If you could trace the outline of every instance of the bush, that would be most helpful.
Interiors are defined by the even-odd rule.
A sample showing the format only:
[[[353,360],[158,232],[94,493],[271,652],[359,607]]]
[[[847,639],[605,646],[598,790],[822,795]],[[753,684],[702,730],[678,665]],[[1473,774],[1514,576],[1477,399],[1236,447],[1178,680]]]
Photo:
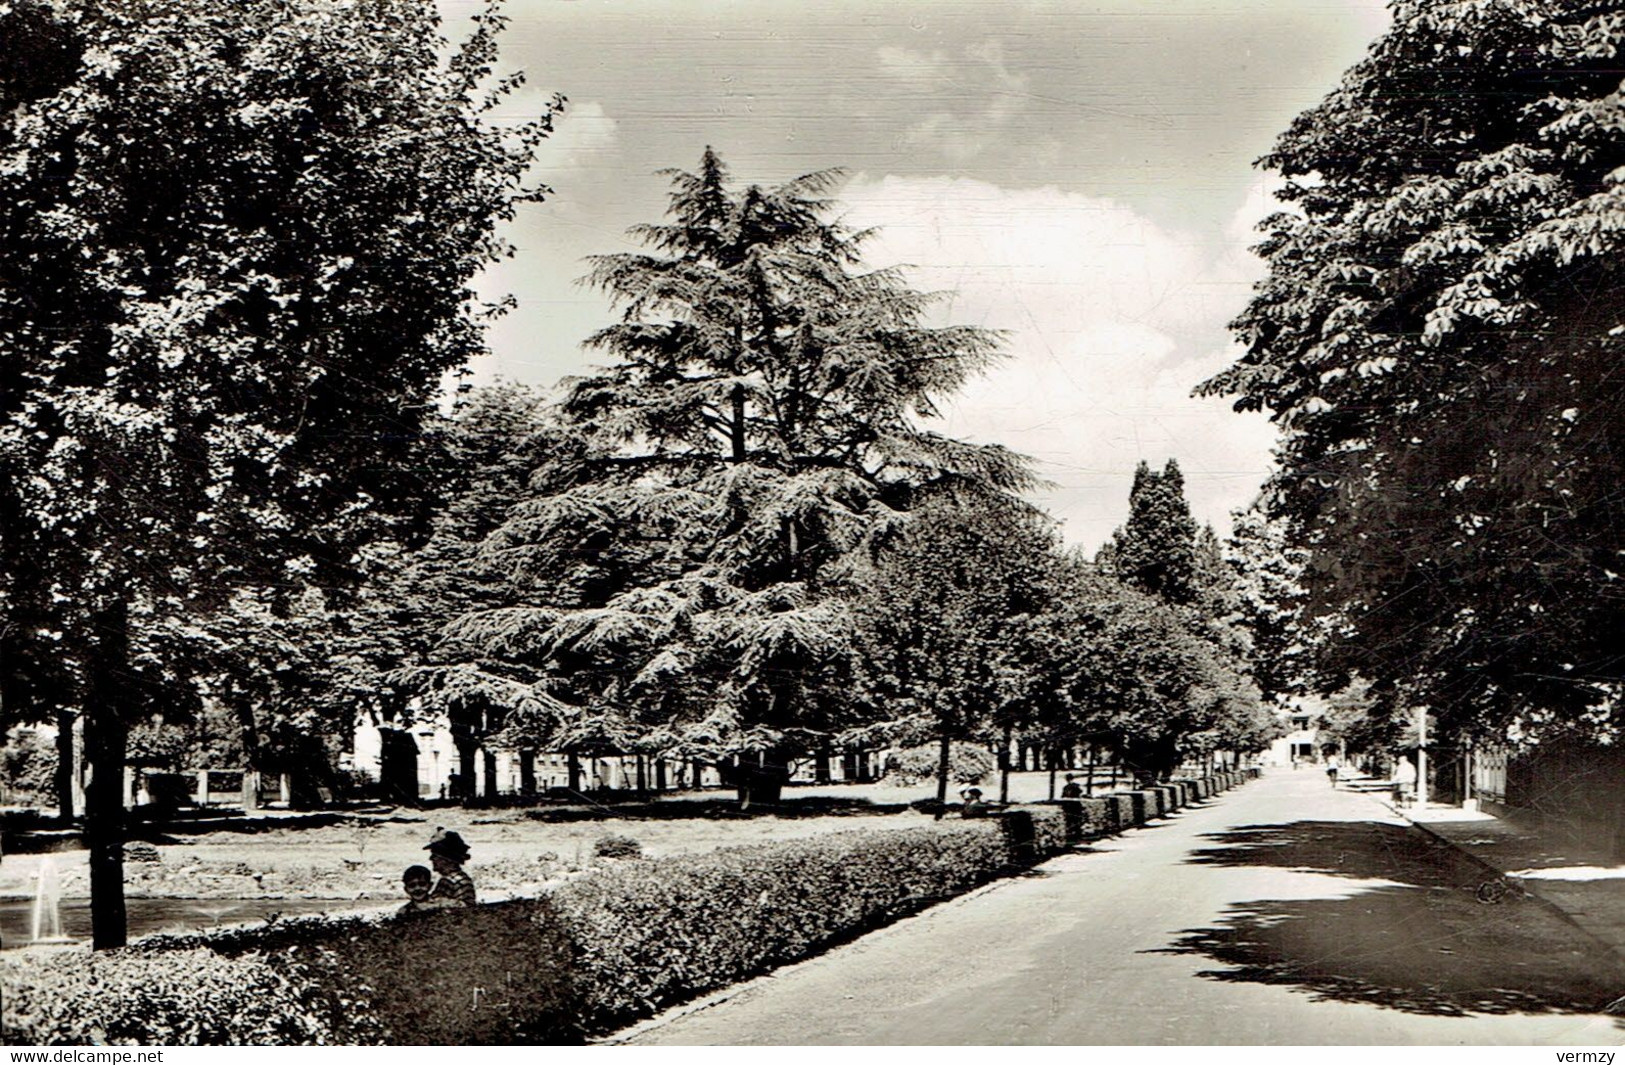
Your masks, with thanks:
[[[898,750],[887,755],[885,765],[885,776],[905,785],[913,785],[935,779],[941,751],[936,743]],[[959,784],[978,784],[995,772],[998,766],[995,757],[983,747],[974,744],[957,742],[950,745],[950,781]]]
[[[228,958],[205,948],[160,953],[59,951],[18,953],[8,957],[1,1029],[10,1044],[260,1045],[315,1044],[357,1040],[353,1029],[338,1037],[326,1019],[327,1007],[300,974],[280,971],[259,957]]]
[[[55,775],[57,764],[55,745],[30,728],[16,728],[7,733],[0,749],[0,801],[20,805],[26,804],[55,805]]]
[[[1114,815],[1115,806],[1108,797],[1060,800],[1059,805],[1065,824],[1065,838],[1070,845],[1099,837],[1117,831]]]
[[[594,841],[594,855],[603,858],[642,858],[642,845],[632,837],[614,834],[607,834]]]
[[[839,833],[770,846],[750,847],[615,865],[561,886],[550,895],[577,948],[576,969],[589,1029],[601,1030],[809,954],[835,941],[849,938],[991,879],[1006,867],[1010,855],[994,822],[962,822],[926,828]]]

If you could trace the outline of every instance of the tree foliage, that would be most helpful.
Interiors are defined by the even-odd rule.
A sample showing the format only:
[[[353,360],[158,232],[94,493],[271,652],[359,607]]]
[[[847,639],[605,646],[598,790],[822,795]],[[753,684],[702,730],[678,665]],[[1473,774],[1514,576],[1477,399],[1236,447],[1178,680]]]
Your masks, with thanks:
[[[1170,458],[1160,473],[1152,471],[1143,460],[1136,469],[1129,500],[1130,514],[1124,525],[1115,531],[1103,559],[1123,583],[1176,604],[1193,604],[1200,596],[1197,547],[1198,530],[1185,497],[1183,477],[1176,461]]]
[[[588,281],[614,299],[623,317],[587,342],[612,360],[599,374],[573,382],[560,414],[576,439],[558,449],[532,480],[533,492],[489,538],[485,554],[513,584],[515,605],[466,613],[448,628],[443,667],[414,676],[430,698],[471,698],[507,706],[512,727],[537,741],[576,749],[655,750],[701,758],[807,749],[848,722],[849,623],[834,591],[857,558],[927,491],[998,495],[1027,483],[1022,462],[999,447],[968,445],[920,428],[917,421],[997,356],[997,337],[981,329],[923,324],[934,297],[908,289],[897,270],[865,270],[860,255],[867,234],[842,226],[827,195],[840,175],[821,171],[778,186],[734,188],[720,159],[707,149],[696,173],[673,171],[668,221],[635,229],[649,251],[597,257]],[[766,762],[782,776],[783,754]]]
[[[1193,612],[1136,590],[1071,558],[1058,567],[1056,595],[1022,641],[1019,671],[1026,689],[1023,702],[1032,708],[1032,719],[1056,747],[1085,742],[1116,754],[1123,764],[1148,777],[1165,776],[1183,762],[1220,749],[1244,751],[1260,750],[1273,737],[1272,720],[1259,706],[1257,692]]]
[[[0,51],[0,415],[0,593],[22,637],[5,650],[6,713],[37,713],[12,696],[45,693],[36,665],[45,643],[84,665],[79,692],[94,771],[90,814],[93,892],[111,905],[120,885],[118,783],[127,727],[145,714],[152,689],[186,690],[184,647],[246,595],[280,618],[307,586],[338,592],[355,580],[360,547],[383,536],[417,536],[432,488],[420,474],[424,421],[444,376],[484,349],[473,277],[505,248],[493,230],[520,200],[540,194],[524,174],[553,112],[526,126],[497,128],[482,116],[516,82],[487,87],[500,19],[487,12],[461,50],[444,53],[433,7],[397,0],[362,6],[264,0],[225,5],[192,1],[104,3],[7,4],[0,12],[0,36],[20,35],[35,47]],[[122,941],[122,907],[97,906],[97,945]]]
[[[1033,632],[1032,619],[1052,605],[1056,536],[1049,520],[1012,501],[999,506],[943,499],[927,503],[910,514],[906,523],[855,576],[852,600],[856,701],[863,709],[863,725],[851,734],[870,745],[895,744],[910,746],[936,739],[939,755],[951,755],[951,741],[989,741],[1000,726],[1031,717],[1030,706],[1023,705],[1022,644]],[[945,801],[948,773],[939,776],[939,800]]]
[[[1575,724],[1612,701],[1622,675],[1625,501],[1618,490],[1625,453],[1625,379],[1616,371],[1625,345],[1621,274],[1625,236],[1625,95],[1618,68],[1625,21],[1616,4],[1541,0],[1396,3],[1391,27],[1325,100],[1296,119],[1262,163],[1285,174],[1287,210],[1263,223],[1267,276],[1233,328],[1248,350],[1236,364],[1203,386],[1208,393],[1234,395],[1241,409],[1268,409],[1282,431],[1272,510],[1290,521],[1292,542],[1310,552],[1303,582],[1324,633],[1322,662],[1334,686],[1353,672],[1438,709],[1447,728],[1491,732],[1542,718]]]
[[[1272,701],[1301,690],[1306,682],[1308,642],[1314,628],[1305,626],[1300,615],[1303,602],[1302,572],[1305,552],[1289,543],[1285,521],[1269,519],[1262,501],[1232,514],[1232,533],[1224,547],[1224,556],[1234,587],[1238,623],[1248,636],[1250,672],[1264,699]]]

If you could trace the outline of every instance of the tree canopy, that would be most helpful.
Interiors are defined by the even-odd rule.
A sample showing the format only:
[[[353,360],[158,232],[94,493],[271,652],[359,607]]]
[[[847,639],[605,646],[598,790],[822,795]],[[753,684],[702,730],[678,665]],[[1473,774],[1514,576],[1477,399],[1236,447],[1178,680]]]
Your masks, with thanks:
[[[1132,483],[1127,521],[1114,532],[1111,542],[1102,554],[1102,560],[1124,583],[1178,605],[1193,604],[1200,595],[1197,549],[1198,530],[1185,497],[1183,476],[1176,461],[1170,458],[1161,472],[1154,472],[1145,461],[1139,463]]]
[[[1285,210],[1263,223],[1267,276],[1234,327],[1247,352],[1203,388],[1234,396],[1241,409],[1267,409],[1283,432],[1271,498],[1309,558],[1303,577],[1333,688],[1355,672],[1438,711],[1445,726],[1471,732],[1587,721],[1594,708],[1615,705],[1625,656],[1615,635],[1625,621],[1625,499],[1618,490],[1625,451],[1625,379],[1616,371],[1625,345],[1621,218],[1625,216],[1625,98],[1618,67],[1625,20],[1615,4],[1540,0],[1395,4],[1392,24],[1333,94],[1295,120],[1262,164],[1286,175]]]
[[[377,538],[416,536],[432,492],[422,473],[423,425],[444,376],[484,349],[473,277],[505,248],[494,232],[519,200],[541,194],[524,173],[553,112],[528,125],[496,127],[482,116],[516,81],[488,85],[499,19],[489,12],[448,59],[433,7],[397,0],[362,6],[264,0],[225,5],[187,0],[109,4],[71,1],[6,5],[0,34],[34,43],[0,52],[0,400],[0,594],[19,633],[3,663],[6,713],[36,713],[13,695],[38,696],[42,640],[69,660],[94,662],[70,697],[83,709],[93,774],[88,813],[97,946],[122,943],[120,783],[126,733],[152,684],[186,685],[180,647],[243,594],[263,599],[277,616],[308,586],[336,594],[356,579],[359,548]]]
[[[919,427],[940,400],[997,358],[998,337],[982,329],[924,324],[934,297],[909,289],[897,269],[865,269],[860,255],[868,233],[851,231],[834,217],[835,170],[810,174],[778,186],[735,188],[718,156],[707,149],[696,172],[673,171],[668,221],[634,229],[650,250],[596,258],[588,282],[614,298],[623,316],[587,341],[612,359],[599,373],[572,383],[560,414],[575,437],[535,474],[533,492],[489,538],[485,553],[512,581],[516,605],[467,613],[448,628],[443,666],[415,677],[428,697],[452,691],[502,704],[533,739],[573,749],[655,750],[710,760],[749,751],[781,778],[786,757],[848,725],[849,623],[833,593],[856,558],[928,493],[1003,495],[1029,482],[1023,461],[1000,447],[969,445]]]

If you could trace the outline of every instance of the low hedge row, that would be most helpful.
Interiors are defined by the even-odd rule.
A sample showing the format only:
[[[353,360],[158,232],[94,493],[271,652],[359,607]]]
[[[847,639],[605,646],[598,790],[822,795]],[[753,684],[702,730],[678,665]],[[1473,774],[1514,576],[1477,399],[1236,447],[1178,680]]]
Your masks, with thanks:
[[[273,1045],[381,1041],[383,1032],[375,1025],[367,1031],[364,1016],[337,1041],[328,1015],[339,1002],[289,966],[280,966],[263,957],[233,958],[199,947],[149,955],[138,951],[92,952],[77,950],[8,952],[0,978],[5,996],[0,1007],[0,1040],[12,1044]]]
[[[427,914],[296,920],[199,936],[154,936],[119,952],[38,952],[6,964],[0,1034],[18,1044],[481,1044],[573,1042],[823,949],[1093,838],[1110,834],[1201,795],[1202,788],[1181,783],[1137,792],[1009,809],[984,818],[893,830],[845,832],[794,841],[658,859],[613,861],[535,898]],[[1222,773],[1206,781],[1211,794],[1240,780]]]

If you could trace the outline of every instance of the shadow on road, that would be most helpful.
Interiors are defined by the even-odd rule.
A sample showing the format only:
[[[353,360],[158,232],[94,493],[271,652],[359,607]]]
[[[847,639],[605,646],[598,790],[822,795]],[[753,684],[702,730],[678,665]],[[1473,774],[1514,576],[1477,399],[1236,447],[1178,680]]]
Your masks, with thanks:
[[[1611,951],[1533,899],[1486,907],[1471,893],[1486,873],[1470,859],[1413,828],[1372,822],[1297,822],[1277,825],[1251,825],[1206,837],[1222,845],[1195,851],[1187,860],[1190,864],[1265,868],[1366,881],[1364,886],[1329,880],[1321,897],[1304,897],[1303,880],[1294,880],[1293,898],[1252,900],[1232,904],[1217,927],[1185,930],[1163,953],[1202,955],[1232,967],[1199,974],[1210,979],[1292,986],[1322,999],[1372,1004],[1414,1013],[1450,1016],[1484,1013],[1596,1012],[1625,992],[1625,965]]]

